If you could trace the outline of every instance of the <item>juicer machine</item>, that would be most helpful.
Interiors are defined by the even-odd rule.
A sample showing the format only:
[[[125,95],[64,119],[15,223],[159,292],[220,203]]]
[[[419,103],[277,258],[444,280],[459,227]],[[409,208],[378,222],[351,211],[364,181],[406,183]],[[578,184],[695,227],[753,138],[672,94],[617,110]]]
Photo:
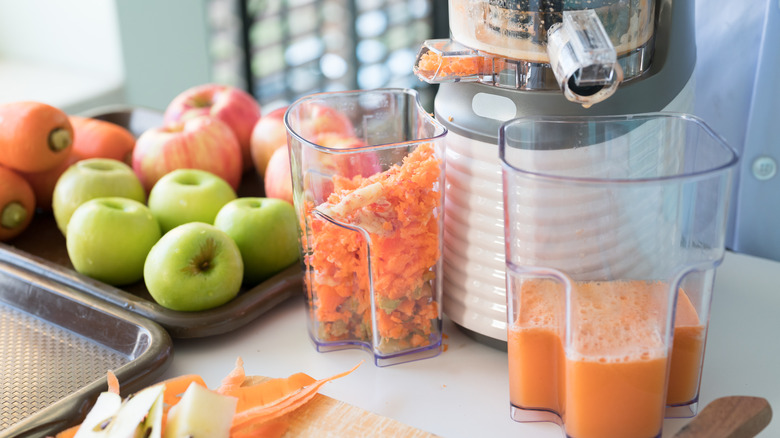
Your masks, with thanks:
[[[565,115],[623,115],[662,111],[691,113],[693,109],[693,74],[695,63],[694,2],[682,0],[448,0],[450,38],[424,41],[413,69],[419,79],[439,86],[434,103],[434,115],[449,131],[446,141],[445,217],[444,221],[443,312],[455,323],[476,340],[505,349],[506,319],[505,255],[501,167],[498,154],[498,133],[501,123],[520,116]]]

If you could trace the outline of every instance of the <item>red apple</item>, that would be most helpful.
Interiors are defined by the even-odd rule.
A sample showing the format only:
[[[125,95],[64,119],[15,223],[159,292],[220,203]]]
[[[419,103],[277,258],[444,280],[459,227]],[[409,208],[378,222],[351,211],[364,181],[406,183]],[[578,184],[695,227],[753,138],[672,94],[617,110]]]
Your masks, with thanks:
[[[226,123],[234,133],[241,148],[244,171],[252,167],[251,146],[251,137],[253,128],[261,117],[261,107],[254,97],[241,89],[227,85],[209,83],[190,88],[177,95],[169,104],[164,113],[164,119],[166,123],[177,121],[182,121],[203,115],[209,115]]]
[[[301,120],[303,120],[302,132],[306,138],[313,138],[325,133],[339,134],[343,137],[351,137],[355,135],[354,127],[349,118],[340,111],[325,105],[312,103],[306,106],[306,112]]]
[[[238,141],[229,126],[218,119],[208,116],[200,116],[181,122],[168,123],[161,127],[148,129],[140,135],[133,150],[132,167],[148,193],[157,181],[164,175],[176,169],[187,168],[206,170],[224,179],[236,191],[240,183],[243,170],[242,163],[241,148]]]
[[[275,198],[284,200],[292,204],[293,202],[293,192],[291,175],[291,171],[288,147],[280,147],[272,154],[265,171],[264,182],[265,196],[271,198]]]
[[[251,145],[251,154],[255,169],[260,177],[263,177],[269,161],[272,154],[279,148],[287,145],[287,134],[283,119],[287,107],[282,107],[272,111],[261,117],[254,127],[252,132],[250,141]]]
[[[370,151],[364,151],[359,153],[344,155],[338,155],[334,154],[328,157],[331,161],[325,166],[334,168],[333,172],[339,175],[350,178],[359,175],[366,177],[370,176],[382,170],[377,153]],[[333,133],[322,133],[316,139],[316,143],[322,146],[334,149],[350,149],[367,146],[364,141],[354,136],[345,136]]]

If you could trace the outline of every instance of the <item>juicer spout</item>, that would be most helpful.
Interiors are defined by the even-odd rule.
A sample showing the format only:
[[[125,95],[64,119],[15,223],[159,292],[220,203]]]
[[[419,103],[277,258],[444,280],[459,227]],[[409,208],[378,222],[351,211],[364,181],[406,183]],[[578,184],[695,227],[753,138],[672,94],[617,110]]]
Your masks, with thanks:
[[[448,82],[475,82],[482,81],[484,76],[493,70],[493,61],[492,57],[482,55],[478,51],[462,45],[450,39],[432,39],[424,42],[417,55],[413,71],[418,78],[428,83],[433,84]]]
[[[554,75],[564,95],[568,100],[582,104],[586,108],[611,96],[623,79],[623,72],[617,60],[617,54],[611,41],[596,13],[590,9],[578,11],[564,11],[562,22],[554,24],[548,31],[547,52]]]
[[[453,82],[475,82],[498,87],[512,89],[527,89],[528,67],[523,60],[510,59],[467,47],[451,39],[433,39],[425,41],[418,52],[413,71],[418,78],[428,83],[433,84]]]

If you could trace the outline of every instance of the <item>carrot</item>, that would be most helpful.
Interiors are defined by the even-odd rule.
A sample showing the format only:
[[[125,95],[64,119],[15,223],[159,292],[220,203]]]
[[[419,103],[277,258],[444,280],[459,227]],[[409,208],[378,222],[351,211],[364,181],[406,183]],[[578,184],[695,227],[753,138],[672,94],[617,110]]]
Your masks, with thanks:
[[[432,79],[437,77],[443,79],[447,79],[451,77],[466,77],[476,75],[482,73],[485,67],[481,58],[472,56],[443,56],[433,51],[428,51],[421,56],[415,68],[419,73],[428,78]]]
[[[115,394],[119,395],[120,393],[120,389],[118,380],[116,376],[113,372],[109,370],[107,373],[107,375],[108,391]]]
[[[16,172],[0,165],[0,241],[7,241],[18,235],[28,227],[34,216],[35,206],[35,195],[31,186],[23,177]]]
[[[54,438],[71,438],[75,437],[75,436],[78,431],[80,427],[80,425],[75,425],[56,434]]]
[[[302,406],[314,397],[325,383],[348,375],[358,368],[363,361],[348,371],[318,381],[303,373],[296,373],[286,378],[268,379],[255,384],[254,379],[246,377],[243,365],[243,360],[239,357],[234,368],[223,380],[217,391],[231,392],[239,396],[239,403],[243,403],[234,416],[231,431],[231,438],[247,438],[254,437],[275,438],[283,436],[289,427],[289,421],[284,415]],[[206,387],[201,375],[191,374],[171,378],[156,384],[166,385],[162,396],[164,400],[163,421],[163,428],[166,423],[169,410],[181,400],[181,395],[192,382]],[[73,438],[81,425],[77,425],[57,433],[54,438]],[[110,392],[119,393],[119,384],[114,374],[110,370],[107,377]]]
[[[254,424],[260,424],[277,419],[283,415],[293,411],[313,398],[324,384],[331,381],[345,376],[355,371],[363,362],[362,360],[350,370],[317,381],[273,402],[255,406],[240,412],[237,412],[234,416],[231,428],[231,434],[238,433],[243,429]]]
[[[66,159],[72,147],[74,135],[73,128],[67,116],[62,110],[40,102],[28,101],[20,101],[0,105],[0,163],[13,169],[25,172],[40,172],[53,168]]]
[[[170,378],[161,382],[165,387],[163,397],[166,413],[170,406],[177,404],[181,400],[181,396],[192,383],[195,383],[205,388],[207,387],[202,377],[196,374],[190,374]]]
[[[280,378],[270,379],[251,386],[242,386],[232,390],[224,394],[238,398],[238,403],[236,409],[237,413],[254,406],[267,404],[284,397],[298,390],[303,387],[316,382],[316,380],[304,373],[297,373],[285,378]]]
[[[223,379],[220,386],[216,390],[216,392],[223,395],[241,386],[246,378],[245,370],[244,370],[242,357],[237,357],[234,369]]]
[[[114,123],[98,119],[72,115],[68,117],[74,130],[73,150],[84,158],[111,158],[131,164],[132,153],[136,140],[132,133],[127,129]]]
[[[40,172],[18,172],[30,185],[35,193],[36,207],[38,210],[48,212],[52,210],[53,191],[57,181],[62,174],[74,163],[82,159],[74,149],[63,162],[53,168]]]

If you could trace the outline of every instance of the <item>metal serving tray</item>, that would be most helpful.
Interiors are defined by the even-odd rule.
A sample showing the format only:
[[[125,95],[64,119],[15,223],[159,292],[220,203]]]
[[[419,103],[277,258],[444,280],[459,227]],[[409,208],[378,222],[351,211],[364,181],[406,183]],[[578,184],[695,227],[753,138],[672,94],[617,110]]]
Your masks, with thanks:
[[[0,438],[42,437],[56,433],[81,421],[99,393],[107,389],[106,372],[111,369],[119,380],[123,395],[140,390],[164,372],[172,357],[172,341],[166,331],[156,323],[97,298],[86,290],[88,286],[77,283],[63,283],[50,273],[48,266],[26,258],[11,251],[2,251],[0,255]]]
[[[57,227],[51,212],[38,212],[26,231],[9,242],[0,243],[0,254],[33,261],[47,268],[47,275],[62,283],[76,287],[93,296],[155,321],[167,330],[173,338],[198,338],[229,332],[248,323],[294,295],[302,294],[303,278],[301,266],[295,264],[253,288],[243,288],[235,299],[217,308],[204,311],[192,312],[173,311],[156,304],[142,281],[135,284],[118,288],[79,274],[73,268],[68,256],[64,237]],[[115,123],[128,129],[137,137],[148,128],[162,125],[162,115],[156,111],[137,107],[114,106],[96,109],[83,115]],[[264,189],[252,170],[242,178],[242,184],[238,191],[238,196],[262,196]]]

